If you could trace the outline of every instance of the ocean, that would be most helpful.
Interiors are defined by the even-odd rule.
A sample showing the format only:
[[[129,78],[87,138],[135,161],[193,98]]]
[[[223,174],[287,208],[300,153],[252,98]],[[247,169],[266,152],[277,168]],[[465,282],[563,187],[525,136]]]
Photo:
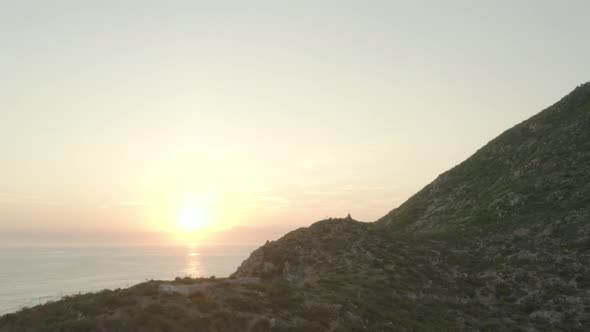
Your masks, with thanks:
[[[32,306],[59,299],[63,296],[106,289],[124,288],[150,279],[161,280],[170,280],[177,276],[206,277],[212,276],[221,277],[228,277],[258,245],[226,245],[210,246],[138,246],[84,247],[69,246],[57,247],[0,247],[0,315],[16,311],[24,306]]]

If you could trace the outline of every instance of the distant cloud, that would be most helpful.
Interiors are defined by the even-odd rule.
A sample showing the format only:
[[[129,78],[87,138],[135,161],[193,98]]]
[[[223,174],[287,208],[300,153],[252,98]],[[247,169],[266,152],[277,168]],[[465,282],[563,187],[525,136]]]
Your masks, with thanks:
[[[247,208],[270,209],[280,209],[287,208],[291,206],[291,201],[288,199],[280,196],[272,195],[260,195],[258,196],[253,196],[247,199],[243,207]]]
[[[303,194],[313,196],[334,196],[347,195],[357,193],[361,193],[365,194],[368,192],[374,192],[379,193],[388,192],[396,190],[400,188],[400,186],[394,185],[384,186],[386,185],[344,185],[336,186],[332,187],[328,185],[317,185],[305,184],[301,186]]]
[[[27,204],[46,205],[61,205],[65,203],[57,201],[51,200],[47,200],[36,196],[19,194],[9,193],[3,192],[5,193],[0,193],[0,204],[5,205]]]
[[[103,209],[117,208],[124,207],[140,207],[149,206],[150,204],[143,201],[129,200],[127,201],[121,201],[108,204],[106,204],[98,206],[98,208]]]
[[[264,186],[257,186],[251,189],[253,190],[250,191],[257,193],[266,193],[271,192],[272,189],[270,187]]]

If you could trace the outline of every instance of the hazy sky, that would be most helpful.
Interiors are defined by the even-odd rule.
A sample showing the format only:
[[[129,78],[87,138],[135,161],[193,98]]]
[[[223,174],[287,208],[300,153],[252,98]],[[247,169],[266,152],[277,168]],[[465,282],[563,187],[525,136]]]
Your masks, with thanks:
[[[590,2],[586,1],[80,1],[0,1],[0,230],[168,230],[178,224],[177,215],[187,201],[197,201],[217,226],[303,226],[328,216],[351,216],[364,221],[375,220],[506,129],[552,104],[579,84],[590,80]]]

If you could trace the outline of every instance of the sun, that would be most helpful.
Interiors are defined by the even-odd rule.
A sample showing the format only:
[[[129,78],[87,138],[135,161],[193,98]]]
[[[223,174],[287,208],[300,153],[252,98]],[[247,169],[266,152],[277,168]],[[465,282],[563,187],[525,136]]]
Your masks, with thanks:
[[[200,231],[208,228],[211,222],[209,214],[206,208],[198,203],[193,201],[189,201],[182,206],[178,214],[178,222],[181,230],[188,232]]]

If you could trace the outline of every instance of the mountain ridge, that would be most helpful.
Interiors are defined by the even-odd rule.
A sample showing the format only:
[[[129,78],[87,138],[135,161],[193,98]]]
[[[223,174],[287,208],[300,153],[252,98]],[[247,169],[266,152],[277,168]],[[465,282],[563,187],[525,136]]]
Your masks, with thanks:
[[[589,297],[587,272],[578,262],[590,262],[588,251],[590,240],[590,155],[590,82],[580,86],[552,106],[507,130],[484,146],[463,162],[444,173],[397,208],[366,227],[371,240],[362,243],[360,247],[371,248],[363,260],[348,259],[363,267],[347,274],[357,274],[360,284],[367,275],[360,270],[370,270],[368,262],[371,257],[386,258],[375,263],[385,266],[410,264],[408,258],[389,259],[393,252],[402,251],[420,258],[423,271],[417,272],[424,281],[433,282],[432,274],[438,277],[432,290],[417,284],[404,294],[410,298],[429,291],[431,298],[459,295],[455,300],[476,305],[488,303],[487,311],[503,316],[505,320],[514,320],[508,311],[518,308],[525,312],[530,328],[534,328],[533,320],[545,321],[550,326],[558,326],[567,317],[577,323],[567,328],[579,327],[588,320]],[[313,243],[301,232],[300,243],[290,238],[284,240],[283,263],[276,260],[279,244],[271,243],[261,248],[268,258],[259,252],[255,260],[245,261],[236,274],[265,276],[256,272],[266,263],[267,273],[274,268],[277,275],[300,276],[302,284],[313,282],[316,278],[312,274],[327,275],[335,267],[347,266],[345,258],[335,263],[324,261],[324,256],[340,257],[342,253],[323,243]],[[297,270],[295,257],[309,256],[309,248],[317,248],[317,262],[306,261],[303,268]],[[354,227],[340,228],[339,241],[349,243],[353,248],[359,244],[354,236],[343,236]],[[462,294],[463,290],[457,288],[450,292],[441,292],[440,288],[453,288],[453,282],[471,287],[472,294]],[[314,234],[328,244],[335,239],[334,233]],[[400,270],[383,268],[390,274],[412,279]],[[545,288],[557,293],[568,292],[567,296],[547,297]],[[566,302],[587,303],[577,306]],[[310,265],[315,266],[311,276],[309,270]],[[284,270],[284,262],[288,262],[288,270]],[[261,264],[256,270],[251,264]],[[319,228],[315,223],[309,229]]]
[[[553,105],[502,133],[461,163],[441,175],[398,207],[376,221],[368,223],[346,218],[330,218],[290,232],[275,241],[269,241],[250,255],[228,280],[180,279],[172,282],[152,281],[121,291],[76,296],[0,318],[0,331],[24,330],[29,331],[165,331],[406,331],[456,330],[483,331],[551,331],[555,330],[584,331],[590,323],[590,83],[585,83]],[[202,290],[188,295],[163,293],[157,287],[181,283]]]
[[[403,214],[412,209],[412,205],[418,196],[429,195],[428,191],[434,191],[435,195],[449,178],[447,177],[461,176],[460,171],[471,163],[479,163],[502,162],[506,160],[496,159],[498,152],[505,155],[510,149],[518,149],[519,154],[524,150],[538,147],[534,142],[530,142],[531,133],[538,136],[551,129],[551,121],[561,116],[567,118],[584,112],[583,117],[584,122],[575,128],[578,132],[584,130],[590,130],[588,110],[580,107],[583,103],[587,103],[590,98],[590,83],[586,83],[579,86],[573,91],[556,103],[530,118],[510,128],[478,150],[470,157],[461,163],[440,175],[436,179],[414,195],[401,205],[376,221],[376,223],[392,224],[402,222],[398,219],[404,219]],[[519,142],[510,146],[506,141],[514,140],[519,135],[529,138],[528,142]],[[515,179],[525,175],[527,169],[512,169]],[[563,109],[572,110],[576,111],[563,115]],[[539,143],[547,144],[547,140],[543,140]],[[528,130],[530,133],[521,133]],[[552,170],[543,170],[547,173]],[[532,156],[530,159],[534,162]]]

